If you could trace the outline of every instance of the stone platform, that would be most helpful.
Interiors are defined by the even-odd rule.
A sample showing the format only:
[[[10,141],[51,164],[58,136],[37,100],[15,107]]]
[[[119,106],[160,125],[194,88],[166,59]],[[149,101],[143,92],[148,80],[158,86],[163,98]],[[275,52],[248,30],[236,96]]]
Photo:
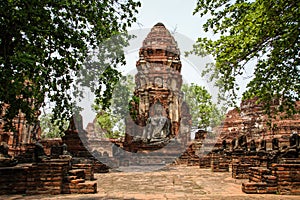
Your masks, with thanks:
[[[95,179],[97,177],[98,193],[94,194],[89,194],[79,195],[81,194],[63,195],[47,196],[43,195],[33,196],[9,195],[0,196],[0,199],[14,200],[17,199],[27,199],[31,200],[35,199],[46,200],[62,199],[69,200],[78,200],[83,199],[90,200],[97,199],[101,200],[112,199],[116,200],[127,199],[154,199],[158,200],[165,199],[183,199],[187,200],[192,199],[204,199],[208,200],[217,199],[228,200],[226,199],[237,200],[262,200],[276,200],[285,199],[289,200],[294,199],[299,199],[299,196],[289,195],[263,194],[247,194],[242,192],[241,187],[241,183],[249,181],[246,179],[233,179],[231,176],[231,172],[213,172],[209,169],[201,169],[198,167],[174,166],[167,168],[163,168],[157,171],[147,172],[138,171],[128,172],[114,172],[103,174],[95,174]]]

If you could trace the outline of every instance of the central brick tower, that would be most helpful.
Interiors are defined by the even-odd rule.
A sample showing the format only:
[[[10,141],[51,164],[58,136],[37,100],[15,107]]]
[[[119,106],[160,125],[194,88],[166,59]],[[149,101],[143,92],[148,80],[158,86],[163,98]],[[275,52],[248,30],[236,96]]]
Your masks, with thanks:
[[[176,137],[179,133],[181,114],[182,94],[181,90],[182,80],[181,69],[182,65],[180,59],[180,52],[178,48],[177,43],[171,34],[162,23],[157,23],[151,30],[143,42],[142,46],[139,51],[139,59],[136,64],[136,67],[138,72],[135,77],[135,81],[136,85],[134,93],[135,100],[131,102],[131,120],[127,120],[126,129],[125,146],[130,144],[138,138],[143,138],[146,132],[154,128],[149,128],[154,122],[148,119],[158,113],[158,114],[166,125],[161,124],[158,128],[165,129],[165,133],[163,137],[170,139]]]

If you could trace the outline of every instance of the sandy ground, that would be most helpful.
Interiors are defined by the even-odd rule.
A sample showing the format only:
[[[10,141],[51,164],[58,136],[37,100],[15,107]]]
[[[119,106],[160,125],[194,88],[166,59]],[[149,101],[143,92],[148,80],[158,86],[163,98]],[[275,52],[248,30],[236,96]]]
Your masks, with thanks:
[[[53,195],[41,196],[4,195],[0,196],[0,199],[17,200],[22,199],[55,200],[53,199],[80,200],[87,200],[110,199],[118,200],[121,199],[176,199],[182,199],[186,200],[191,199],[219,199],[242,200],[246,199],[253,200],[259,199],[262,200],[296,199],[300,199],[300,196],[282,195],[272,195],[268,194],[264,195],[254,194],[246,194],[241,191],[241,182],[246,182],[249,180],[239,180],[231,178],[231,172],[218,172],[213,173],[208,169],[200,169],[199,167],[173,166],[154,171],[145,172],[141,169],[126,170],[131,172],[112,172],[105,174],[96,174],[98,186],[98,193],[94,194]]]

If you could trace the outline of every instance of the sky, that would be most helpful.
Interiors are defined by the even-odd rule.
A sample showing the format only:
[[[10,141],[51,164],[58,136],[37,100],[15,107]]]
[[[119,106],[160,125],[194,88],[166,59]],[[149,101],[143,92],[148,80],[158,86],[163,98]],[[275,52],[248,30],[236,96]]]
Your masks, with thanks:
[[[137,16],[137,23],[130,29],[146,28],[150,28],[159,22],[162,22],[170,31],[174,31],[176,28],[176,32],[180,33],[187,36],[195,41],[201,35],[206,34],[202,30],[202,25],[204,21],[199,15],[192,15],[193,11],[196,6],[196,0],[141,0],[142,7],[141,7]]]

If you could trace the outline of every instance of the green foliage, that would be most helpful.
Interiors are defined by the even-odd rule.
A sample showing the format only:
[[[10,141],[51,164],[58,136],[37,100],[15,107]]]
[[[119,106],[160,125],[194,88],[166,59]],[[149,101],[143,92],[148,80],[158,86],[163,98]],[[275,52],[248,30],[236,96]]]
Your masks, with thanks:
[[[133,76],[129,75],[125,77],[123,75],[118,82],[117,82],[113,92],[112,97],[109,103],[110,107],[106,109],[106,104],[101,102],[97,101],[95,105],[93,106],[95,111],[98,112],[97,117],[97,122],[105,136],[105,137],[110,138],[119,138],[125,135],[125,119],[129,113],[129,102],[132,97],[133,93],[134,87],[135,86]]]
[[[44,114],[46,115],[41,115],[39,121],[40,119],[40,125],[42,133],[41,132],[41,137],[44,138],[58,138],[64,135],[63,131],[67,130],[67,129],[69,125],[69,121],[63,120],[62,121],[63,124],[62,127],[63,130],[61,130],[59,125],[58,124],[58,120],[55,120],[53,123],[51,114]]]
[[[97,115],[97,123],[99,124],[103,135],[108,138],[116,138],[120,137],[120,134],[118,130],[113,130],[113,129],[115,125],[118,121],[118,119],[117,118],[112,116],[111,114],[104,111]]]
[[[75,0],[69,1],[37,0],[28,1],[24,0],[19,1],[15,0],[9,1],[5,0],[0,2],[0,97],[1,109],[4,104],[10,105],[5,114],[4,119],[8,125],[20,111],[25,113],[27,120],[31,123],[36,120],[35,112],[43,106],[45,98],[56,105],[53,109],[53,119],[66,119],[71,116],[75,101],[71,98],[83,96],[78,86],[87,85],[89,81],[93,84],[93,80],[87,78],[85,82],[81,81],[79,85],[75,83],[75,77],[86,77],[83,73],[91,73],[90,69],[82,65],[89,54],[89,49],[96,49],[106,52],[114,51],[117,46],[99,45],[105,43],[108,39],[125,31],[136,19],[134,15],[141,3],[130,0],[119,1],[115,0],[96,1],[98,0],[84,1]],[[97,86],[100,92],[105,85],[108,89],[113,81],[107,77],[120,77],[114,67],[118,63],[124,63],[124,56],[116,57],[110,53],[111,59],[103,58],[101,62],[114,63],[108,67],[104,69],[102,77],[97,77],[101,84]],[[111,98],[110,91],[98,94],[103,98],[107,99]],[[122,49],[118,49],[118,55]]]
[[[81,86],[85,86],[89,88],[93,92],[95,92],[96,98],[96,104],[101,105],[103,110],[108,109],[111,105],[111,101],[114,89],[117,87],[120,81],[124,81],[121,73],[116,69],[120,64],[125,65],[126,63],[123,48],[129,45],[129,40],[134,37],[125,33],[119,34],[114,35],[110,38],[106,40],[93,51],[89,55],[86,59],[81,70],[81,73],[76,82]]]
[[[140,100],[139,97],[135,96],[132,96],[130,101],[129,104],[129,109],[128,107],[129,113],[130,115],[133,120],[136,120],[137,118],[138,111],[137,110],[135,106],[133,105],[139,105]]]
[[[213,31],[214,34],[219,35],[219,39],[213,40],[206,38],[199,38],[194,47],[193,53],[200,55],[205,55],[209,54],[215,57],[215,64],[208,66],[205,72],[211,75],[211,79],[216,80],[216,84],[220,87],[221,97],[227,94],[234,105],[239,88],[239,84],[236,79],[237,76],[241,76],[254,67],[248,64],[252,60],[257,60],[252,79],[247,86],[247,90],[242,96],[247,99],[254,97],[258,97],[260,102],[264,102],[266,110],[269,114],[270,102],[274,99],[283,99],[282,104],[277,111],[286,111],[287,114],[293,114],[300,111],[295,110],[294,102],[299,100],[300,86],[300,75],[299,71],[300,29],[299,21],[300,15],[300,2],[292,0],[198,0],[194,14],[200,14],[200,16],[209,15],[209,19],[206,22],[203,27],[205,31]]]
[[[220,125],[221,122],[224,118],[225,109],[223,108],[218,108],[216,104],[213,103],[212,98],[212,97],[204,87],[196,85],[192,83],[191,85],[185,84],[182,85],[182,90],[184,93],[184,101],[188,104],[191,116],[192,116],[192,127],[196,128],[197,129],[205,129],[205,130],[209,127],[214,127],[218,125]]]

